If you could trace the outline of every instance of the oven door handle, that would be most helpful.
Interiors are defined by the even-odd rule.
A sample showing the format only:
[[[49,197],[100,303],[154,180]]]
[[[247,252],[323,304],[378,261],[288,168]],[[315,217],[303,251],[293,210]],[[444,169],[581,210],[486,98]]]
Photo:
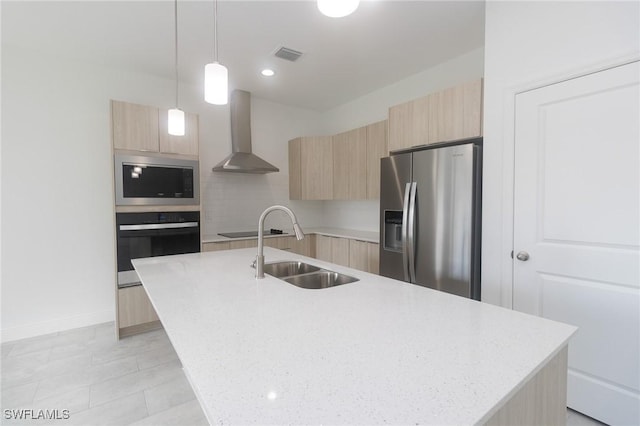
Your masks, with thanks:
[[[181,223],[171,223],[151,224],[129,225],[120,225],[119,228],[120,231],[129,231],[150,230],[169,229],[188,228],[199,227],[198,222],[183,222]]]

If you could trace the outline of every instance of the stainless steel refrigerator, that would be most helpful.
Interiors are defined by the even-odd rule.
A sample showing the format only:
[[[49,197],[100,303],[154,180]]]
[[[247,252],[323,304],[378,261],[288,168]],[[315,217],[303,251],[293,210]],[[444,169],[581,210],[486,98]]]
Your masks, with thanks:
[[[380,233],[380,275],[470,298],[480,301],[481,185],[482,150],[482,137],[458,141],[429,145],[393,152],[391,156],[381,159]]]

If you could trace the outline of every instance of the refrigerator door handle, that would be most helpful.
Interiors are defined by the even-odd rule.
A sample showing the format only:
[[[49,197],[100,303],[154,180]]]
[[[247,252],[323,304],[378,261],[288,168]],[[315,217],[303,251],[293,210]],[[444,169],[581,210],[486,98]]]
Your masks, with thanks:
[[[408,241],[407,245],[408,253],[408,262],[409,278],[411,283],[416,283],[415,251],[415,234],[416,212],[416,207],[415,203],[416,199],[417,182],[412,182],[411,185],[409,198],[408,229]]]
[[[406,183],[404,195],[403,211],[402,226],[402,265],[403,269],[404,281],[410,282],[409,267],[409,262],[408,229],[409,211],[410,199],[410,195],[412,183]]]

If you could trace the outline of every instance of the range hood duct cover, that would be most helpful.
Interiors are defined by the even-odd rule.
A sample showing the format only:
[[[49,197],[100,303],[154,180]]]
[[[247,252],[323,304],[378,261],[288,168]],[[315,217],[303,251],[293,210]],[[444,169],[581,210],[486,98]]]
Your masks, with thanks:
[[[231,154],[213,168],[213,172],[224,172],[245,173],[262,174],[279,171],[279,169],[262,159],[252,153],[251,138],[250,109],[250,104],[251,96],[249,92],[240,90],[235,90],[231,92],[230,101],[230,111],[232,150]]]

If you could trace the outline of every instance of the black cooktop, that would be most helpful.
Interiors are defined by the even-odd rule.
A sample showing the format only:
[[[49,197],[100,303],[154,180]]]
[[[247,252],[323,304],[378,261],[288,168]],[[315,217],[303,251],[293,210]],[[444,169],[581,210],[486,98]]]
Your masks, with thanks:
[[[258,231],[242,231],[240,232],[230,232],[218,233],[218,235],[229,238],[235,238],[258,237]],[[264,235],[286,235],[282,230],[276,229],[264,230]]]

